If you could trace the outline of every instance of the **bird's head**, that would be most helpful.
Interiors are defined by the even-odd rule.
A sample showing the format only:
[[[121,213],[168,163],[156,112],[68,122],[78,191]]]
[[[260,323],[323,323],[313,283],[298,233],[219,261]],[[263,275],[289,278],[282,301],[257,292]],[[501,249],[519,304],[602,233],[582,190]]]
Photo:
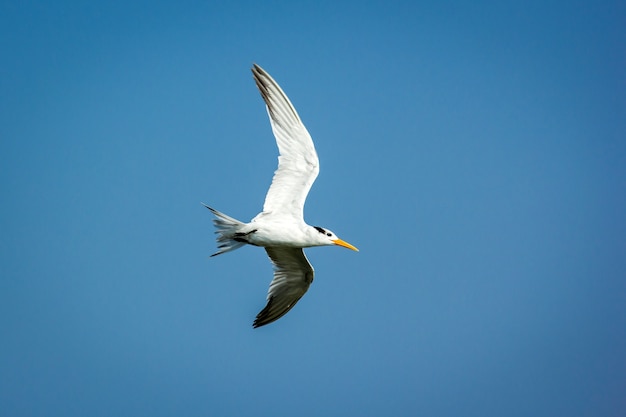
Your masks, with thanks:
[[[320,245],[336,245],[341,246],[355,251],[359,251],[356,247],[340,239],[331,231],[327,229],[317,226],[312,227],[316,231],[314,234],[316,238]]]

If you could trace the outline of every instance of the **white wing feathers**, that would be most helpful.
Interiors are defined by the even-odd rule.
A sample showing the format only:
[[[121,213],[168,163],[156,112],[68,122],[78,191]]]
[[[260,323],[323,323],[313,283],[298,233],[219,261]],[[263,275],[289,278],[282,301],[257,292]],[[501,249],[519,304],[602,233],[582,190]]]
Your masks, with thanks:
[[[255,328],[268,324],[278,319],[287,313],[307,291],[314,278],[314,271],[311,265],[308,261],[302,249],[298,248],[280,247],[265,247],[266,251],[274,266],[274,277],[270,285],[267,298],[268,302],[264,309],[258,314],[253,324]]]
[[[281,218],[293,218],[299,221],[303,221],[303,210],[306,197],[319,172],[319,160],[312,140],[310,135],[301,121],[295,109],[285,94],[276,82],[258,65],[254,64],[252,71],[257,86],[266,104],[272,128],[279,150],[278,166],[267,194],[261,215],[266,216],[280,215]]]

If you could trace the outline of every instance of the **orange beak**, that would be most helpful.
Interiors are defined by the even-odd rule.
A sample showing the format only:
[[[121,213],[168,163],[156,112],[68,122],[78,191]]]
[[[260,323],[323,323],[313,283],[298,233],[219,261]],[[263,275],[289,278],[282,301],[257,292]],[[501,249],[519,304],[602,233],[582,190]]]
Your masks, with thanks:
[[[344,247],[355,251],[359,251],[356,247],[340,239],[333,240],[333,242],[336,245]]]

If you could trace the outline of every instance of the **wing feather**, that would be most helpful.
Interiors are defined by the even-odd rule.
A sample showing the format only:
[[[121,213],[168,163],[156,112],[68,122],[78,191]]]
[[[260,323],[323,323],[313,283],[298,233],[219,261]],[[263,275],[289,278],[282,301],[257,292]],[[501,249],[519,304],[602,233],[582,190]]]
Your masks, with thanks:
[[[262,215],[267,216],[279,215],[283,218],[289,217],[302,221],[305,201],[309,191],[319,172],[319,160],[311,137],[290,101],[278,84],[273,80],[271,76],[255,63],[252,70],[256,84],[266,104],[272,128],[279,150],[278,167],[274,174],[271,186],[267,192]]]
[[[270,284],[265,308],[257,315],[253,325],[256,328],[270,323],[284,316],[300,299],[305,294],[314,278],[314,271],[311,265],[307,259],[302,249],[298,248],[282,247],[265,247],[266,251],[274,266],[274,278]]]

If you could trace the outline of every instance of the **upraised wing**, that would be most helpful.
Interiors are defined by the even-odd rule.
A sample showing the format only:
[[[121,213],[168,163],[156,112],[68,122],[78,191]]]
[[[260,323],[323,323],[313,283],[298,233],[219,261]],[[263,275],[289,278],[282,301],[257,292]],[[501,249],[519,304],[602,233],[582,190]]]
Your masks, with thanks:
[[[272,128],[279,150],[278,166],[267,194],[261,215],[266,216],[280,215],[282,218],[289,217],[302,221],[304,204],[308,193],[319,172],[319,160],[311,137],[288,98],[272,77],[259,66],[254,64],[252,71],[256,84],[266,104]]]
[[[270,285],[267,298],[267,303],[265,307],[256,317],[252,327],[256,328],[268,324],[280,318],[288,312],[300,299],[305,294],[314,278],[314,271],[311,265],[308,261],[302,249],[298,248],[282,247],[265,247],[266,251],[274,266],[274,277]]]

